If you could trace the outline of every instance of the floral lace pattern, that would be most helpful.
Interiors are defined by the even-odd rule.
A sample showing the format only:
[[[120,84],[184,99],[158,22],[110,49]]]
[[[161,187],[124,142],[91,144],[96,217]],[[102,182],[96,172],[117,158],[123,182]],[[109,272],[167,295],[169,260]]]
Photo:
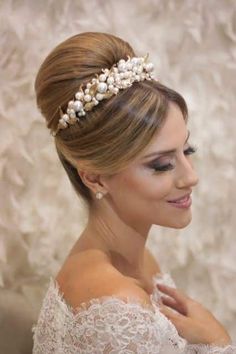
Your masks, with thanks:
[[[78,308],[74,309],[64,300],[63,296],[60,292],[57,282],[52,278],[50,278],[50,283],[46,294],[44,298],[38,321],[32,328],[34,345],[32,354],[130,354],[177,354],[183,353],[190,354],[194,353],[205,354],[231,354],[236,353],[236,346],[229,346],[222,348],[204,345],[190,345],[184,338],[180,337],[174,325],[159,310],[160,299],[161,293],[155,285],[157,281],[175,287],[175,284],[169,273],[158,274],[153,276],[154,289],[150,297],[153,306],[142,304],[133,298],[119,298],[116,296],[105,296],[92,299],[86,303],[82,303]]]

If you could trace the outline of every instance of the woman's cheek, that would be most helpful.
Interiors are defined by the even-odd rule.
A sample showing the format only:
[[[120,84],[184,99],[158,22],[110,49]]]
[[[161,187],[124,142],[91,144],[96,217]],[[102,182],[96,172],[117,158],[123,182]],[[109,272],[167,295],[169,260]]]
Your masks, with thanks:
[[[152,187],[152,192],[153,196],[157,197],[160,199],[162,199],[169,195],[172,191],[174,187],[173,178],[170,173],[165,173],[165,175],[163,174],[162,176],[161,174],[157,176],[157,174],[150,184]]]

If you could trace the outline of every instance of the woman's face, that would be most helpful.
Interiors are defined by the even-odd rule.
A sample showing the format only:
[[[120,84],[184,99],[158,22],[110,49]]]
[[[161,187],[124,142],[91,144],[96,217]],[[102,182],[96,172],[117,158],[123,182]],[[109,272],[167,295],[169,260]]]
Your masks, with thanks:
[[[191,220],[191,206],[183,207],[183,203],[179,204],[169,202],[192,192],[192,188],[198,183],[198,178],[194,170],[190,155],[194,151],[189,144],[188,140],[189,133],[181,112],[177,105],[171,103],[166,121],[147,147],[140,154],[126,169],[119,173],[110,177],[105,180],[105,185],[108,191],[106,197],[113,208],[118,214],[120,218],[133,227],[143,227],[154,224],[172,228],[182,228],[189,224]]]

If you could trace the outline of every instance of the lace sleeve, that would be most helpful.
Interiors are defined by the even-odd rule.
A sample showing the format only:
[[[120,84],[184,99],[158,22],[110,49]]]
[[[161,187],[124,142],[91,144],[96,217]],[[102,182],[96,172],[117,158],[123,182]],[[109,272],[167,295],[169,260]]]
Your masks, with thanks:
[[[122,298],[115,296],[104,296],[92,299],[88,302],[82,304],[75,310],[67,304],[59,290],[58,285],[51,280],[50,285],[44,299],[37,323],[32,329],[33,333],[33,349],[32,354],[236,354],[236,347],[235,343],[225,347],[217,347],[209,345],[199,344],[190,344],[183,338],[179,335],[174,325],[159,311],[158,302],[158,298],[152,303],[153,305],[142,304],[134,298]]]
[[[76,311],[69,307],[61,297],[58,291],[55,287],[50,286],[49,290],[44,300],[42,308],[38,320],[37,326],[33,326],[33,342],[34,340],[33,354],[125,354],[151,354],[183,353],[186,341],[180,339],[175,329],[166,322],[166,318],[151,305],[143,305],[134,299],[123,299],[113,296],[105,296],[93,299],[86,303],[83,303]]]
[[[236,354],[236,342],[232,342],[231,344],[223,347],[216,346],[212,345],[198,344],[188,344],[186,347],[186,354]]]

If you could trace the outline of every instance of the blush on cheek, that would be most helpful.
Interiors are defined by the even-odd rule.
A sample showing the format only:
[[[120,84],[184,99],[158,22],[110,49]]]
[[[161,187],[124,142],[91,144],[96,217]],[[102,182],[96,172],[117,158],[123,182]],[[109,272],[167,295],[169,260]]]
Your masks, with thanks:
[[[167,178],[159,178],[161,179],[157,180],[158,177],[156,177],[156,178],[154,181],[147,183],[147,186],[145,190],[147,195],[153,200],[164,200],[164,201],[168,199],[168,195],[169,197],[172,193],[174,186],[173,188],[173,183],[171,179],[166,177]]]
[[[173,176],[169,174],[155,174],[148,169],[135,169],[131,168],[126,171],[116,175],[111,178],[107,182],[109,186],[111,196],[118,202],[123,203],[127,202],[129,204],[131,201],[132,203],[146,201],[159,201],[167,200],[169,196],[173,195]]]

